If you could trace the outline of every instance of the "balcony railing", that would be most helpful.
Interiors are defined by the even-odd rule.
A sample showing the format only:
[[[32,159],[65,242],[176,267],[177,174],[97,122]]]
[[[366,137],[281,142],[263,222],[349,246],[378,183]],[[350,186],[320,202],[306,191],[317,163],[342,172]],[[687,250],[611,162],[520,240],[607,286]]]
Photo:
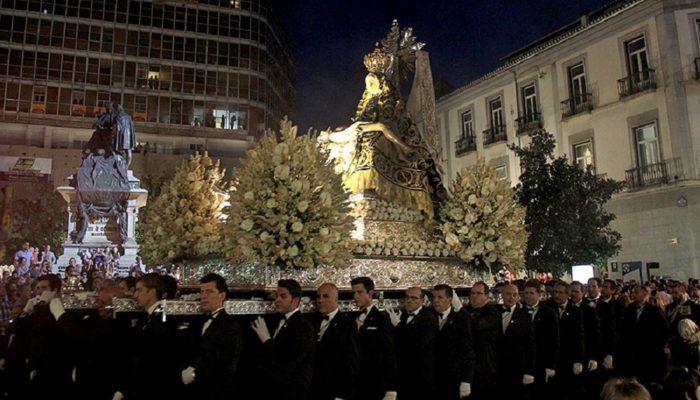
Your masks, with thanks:
[[[526,114],[516,119],[517,134],[521,134],[526,133],[534,129],[542,128],[543,124],[542,125],[541,113],[537,112]]]
[[[593,109],[593,97],[591,93],[582,93],[572,97],[561,102],[562,114],[564,118],[572,116],[580,113],[589,111]]]
[[[637,93],[656,88],[657,86],[655,74],[655,70],[651,69],[636,72],[625,78],[618,80],[618,89],[620,97],[621,98],[627,97]]]
[[[685,179],[681,158],[673,158],[662,162],[651,164],[628,170],[626,170],[626,184],[629,189],[632,189],[656,185],[666,184]]]
[[[473,136],[466,136],[461,138],[455,142],[456,147],[455,154],[457,156],[476,150],[476,144],[475,140]]]
[[[695,66],[695,79],[700,81],[700,57],[696,58],[695,58],[694,62]]]
[[[483,131],[483,141],[484,145],[495,143],[501,141],[507,141],[506,125],[498,125],[487,129]]]

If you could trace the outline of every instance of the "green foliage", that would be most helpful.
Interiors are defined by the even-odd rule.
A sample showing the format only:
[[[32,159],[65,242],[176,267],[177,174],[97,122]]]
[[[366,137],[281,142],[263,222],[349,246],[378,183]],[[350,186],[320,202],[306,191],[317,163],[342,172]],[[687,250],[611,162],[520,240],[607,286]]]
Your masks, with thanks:
[[[530,271],[549,272],[561,277],[573,265],[584,263],[598,265],[619,251],[621,235],[610,227],[610,223],[615,219],[615,215],[605,210],[603,205],[623,186],[614,180],[596,176],[592,169],[582,170],[568,161],[566,157],[554,157],[555,140],[551,134],[543,130],[537,130],[530,135],[531,141],[527,146],[508,146],[519,157],[522,171],[520,182],[516,188],[518,200],[527,209],[525,221],[526,227],[530,234],[526,254],[526,266]]]
[[[219,166],[219,161],[214,162],[206,153],[202,154],[196,153],[178,167],[174,175],[161,189],[160,195],[155,198],[139,220],[137,228],[140,239],[140,253],[147,264],[156,264],[198,258],[219,252],[221,248],[221,210],[226,196],[220,187],[224,173]]]
[[[241,169],[235,174],[238,182],[232,192],[225,231],[225,255],[232,262],[251,261],[271,265],[298,268],[309,268],[319,265],[348,266],[351,258],[350,232],[352,228],[352,219],[348,214],[348,195],[342,187],[341,177],[336,174],[327,154],[319,149],[316,136],[311,134],[297,136],[297,128],[285,119],[281,123],[280,140],[271,131],[249,151]]]
[[[23,242],[27,242],[41,250],[44,244],[49,244],[53,252],[58,256],[63,252],[62,244],[66,238],[66,234],[68,218],[66,202],[50,182],[41,181],[31,186],[33,195],[29,199],[19,200],[13,200],[11,204],[10,217],[10,227],[5,245],[6,249],[5,259],[10,262],[16,250],[20,249]]]

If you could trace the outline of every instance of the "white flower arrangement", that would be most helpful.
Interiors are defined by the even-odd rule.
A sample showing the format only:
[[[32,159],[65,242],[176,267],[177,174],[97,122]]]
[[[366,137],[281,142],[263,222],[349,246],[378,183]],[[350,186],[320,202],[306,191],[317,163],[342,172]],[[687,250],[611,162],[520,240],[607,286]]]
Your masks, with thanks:
[[[297,136],[297,129],[285,118],[281,123],[280,139],[270,132],[249,151],[243,165],[235,174],[238,179],[236,190],[232,191],[225,229],[225,255],[232,262],[251,261],[271,265],[298,268],[309,268],[320,265],[331,265],[344,268],[350,264],[352,253],[350,234],[353,226],[352,219],[348,214],[348,194],[343,190],[341,177],[336,174],[326,152],[319,149],[315,135],[310,134]]]
[[[445,242],[455,248],[458,256],[463,260],[476,266],[485,266],[489,268],[495,263],[511,270],[521,269],[524,265],[524,257],[528,235],[524,228],[525,209],[516,201],[513,190],[506,181],[497,179],[494,168],[486,165],[481,157],[475,166],[464,169],[458,173],[453,183],[451,196],[441,209],[442,227]]]
[[[408,240],[393,240],[389,239],[385,240],[369,239],[371,240],[355,241],[355,246],[353,251],[356,255],[367,256],[382,256],[405,257],[453,257],[457,254],[455,247],[441,240],[437,240],[433,242],[427,242],[423,240],[410,239]]]
[[[381,199],[365,198],[352,203],[351,211],[351,215],[356,218],[365,218],[369,220],[384,221],[411,222],[418,222],[423,221],[424,215],[418,210],[409,209],[386,201]]]

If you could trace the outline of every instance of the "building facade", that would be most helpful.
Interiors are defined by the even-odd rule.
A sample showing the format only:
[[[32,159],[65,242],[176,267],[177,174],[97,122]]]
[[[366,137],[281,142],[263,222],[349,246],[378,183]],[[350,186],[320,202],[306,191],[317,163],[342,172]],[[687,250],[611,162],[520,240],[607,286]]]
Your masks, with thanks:
[[[446,156],[446,172],[453,178],[461,168],[474,164],[480,156],[496,167],[499,176],[516,184],[520,173],[518,161],[507,147],[508,143],[527,144],[529,130],[542,127],[556,137],[557,155],[565,155],[572,163],[585,167],[592,164],[596,173],[625,182],[625,190],[614,197],[607,206],[617,217],[612,226],[622,234],[622,249],[616,258],[608,261],[607,272],[614,277],[621,277],[621,264],[640,260],[653,269],[649,273],[683,279],[700,275],[700,2],[685,0],[630,0],[615,2],[507,56],[502,67],[440,99],[437,108],[438,123]]]
[[[290,114],[295,104],[293,49],[267,0],[93,0],[0,0],[0,154],[54,157],[54,181],[61,184],[80,162],[80,151],[91,135],[95,115],[103,110],[108,101],[120,102],[134,119],[139,143],[132,165],[136,173],[169,173],[187,154],[204,149],[230,167],[239,160],[253,141],[268,128],[276,128],[282,116]]]

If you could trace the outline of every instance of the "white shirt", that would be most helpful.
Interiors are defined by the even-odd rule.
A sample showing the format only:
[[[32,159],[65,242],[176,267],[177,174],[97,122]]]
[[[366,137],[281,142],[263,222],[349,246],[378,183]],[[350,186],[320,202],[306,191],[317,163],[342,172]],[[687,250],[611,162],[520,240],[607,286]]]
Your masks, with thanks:
[[[320,341],[328,327],[329,327],[330,323],[337,314],[339,311],[337,307],[335,310],[327,314],[328,319],[323,319],[321,322],[318,336],[318,340]]]
[[[452,307],[448,307],[447,310],[443,311],[439,317],[439,329],[441,330],[448,317],[452,310]]]
[[[203,325],[201,335],[203,336],[204,334],[220,311],[224,309],[224,307],[221,307],[211,313],[211,315],[208,319]]]
[[[359,326],[361,327],[364,322],[374,306],[374,304],[371,304],[370,306],[365,309],[358,315],[357,320]]]
[[[513,305],[512,307],[508,308],[505,309],[502,313],[502,328],[504,333],[506,332],[508,325],[509,325],[517,305]]]
[[[422,310],[422,306],[419,307],[419,308],[412,312],[408,314],[408,318],[407,319],[406,324],[410,323],[417,314]]]
[[[285,313],[284,318],[280,320],[279,324],[273,336],[273,340],[281,330],[286,324],[287,320],[295,313],[300,310],[299,309],[298,307],[293,310],[287,313]]]

